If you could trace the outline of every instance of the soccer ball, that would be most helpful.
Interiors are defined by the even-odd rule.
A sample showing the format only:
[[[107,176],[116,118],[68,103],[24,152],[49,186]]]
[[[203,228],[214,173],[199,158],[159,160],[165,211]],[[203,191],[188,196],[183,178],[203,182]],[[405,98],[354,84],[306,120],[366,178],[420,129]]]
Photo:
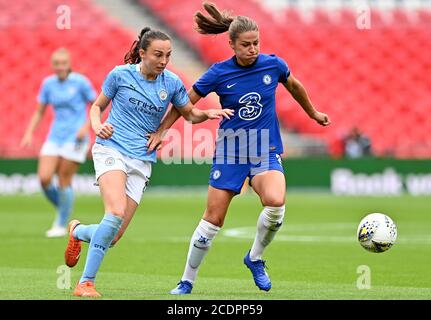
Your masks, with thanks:
[[[390,249],[393,245],[397,237],[397,228],[395,224],[392,219],[388,216],[384,214],[380,213],[371,213],[362,219],[358,227],[357,234],[358,240],[362,247],[371,252],[378,253],[386,251]]]

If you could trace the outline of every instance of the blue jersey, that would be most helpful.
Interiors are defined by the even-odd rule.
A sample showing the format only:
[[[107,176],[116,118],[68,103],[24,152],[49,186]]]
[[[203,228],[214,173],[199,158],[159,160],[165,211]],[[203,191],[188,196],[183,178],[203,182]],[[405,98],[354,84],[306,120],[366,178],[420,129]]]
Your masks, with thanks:
[[[192,86],[197,94],[204,97],[211,92],[215,92],[219,97],[222,108],[227,108],[235,110],[235,114],[230,120],[226,119],[222,120],[217,141],[216,154],[223,151],[224,155],[238,157],[241,152],[241,148],[249,148],[252,143],[258,148],[258,155],[259,151],[275,153],[283,153],[283,148],[275,106],[275,92],[279,82],[286,82],[290,74],[290,70],[285,61],[274,55],[259,54],[255,62],[249,66],[242,66],[238,64],[235,56],[229,59],[211,66],[205,74]],[[227,150],[228,140],[238,138],[234,150]],[[246,132],[245,140],[241,141],[239,132]],[[263,145],[263,133],[268,138],[268,142]],[[218,147],[224,139],[224,151]],[[251,143],[255,135],[256,141]]]
[[[186,90],[182,82],[177,75],[168,70],[164,70],[155,80],[148,80],[140,73],[140,64],[128,64],[115,67],[106,78],[103,84],[102,89],[103,93],[112,100],[112,108],[106,121],[114,126],[114,133],[112,137],[108,139],[102,139],[97,137],[96,142],[113,148],[124,154],[136,159],[147,161],[156,162],[156,152],[148,153],[146,145],[148,139],[147,134],[156,131],[170,103],[175,107],[180,108],[184,106],[190,101]]]
[[[38,97],[39,103],[46,105],[52,105],[54,109],[54,120],[51,126],[47,140],[59,143],[75,141],[77,132],[84,124],[87,118],[86,108],[88,103],[94,101],[96,97],[96,93],[93,88],[89,80],[84,76],[78,73],[71,72],[65,80],[60,80],[57,75],[52,75],[44,79]]]

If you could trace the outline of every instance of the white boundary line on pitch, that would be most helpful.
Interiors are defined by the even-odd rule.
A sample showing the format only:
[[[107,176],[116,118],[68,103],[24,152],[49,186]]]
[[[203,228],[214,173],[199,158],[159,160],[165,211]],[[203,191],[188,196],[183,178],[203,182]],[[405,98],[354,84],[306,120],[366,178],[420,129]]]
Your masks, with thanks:
[[[301,242],[328,242],[349,243],[353,243],[357,241],[355,235],[357,227],[351,224],[337,223],[332,224],[324,223],[322,224],[292,224],[281,229],[276,236],[276,241]],[[256,226],[247,226],[245,227],[231,228],[223,230],[222,233],[223,237],[242,239],[247,240],[254,239],[256,231]],[[399,237],[396,241],[396,243],[409,244],[431,244],[431,235],[423,235],[407,236]],[[323,231],[327,232],[334,231],[338,231],[343,230],[351,231],[352,236],[340,235],[310,235],[310,231]],[[299,230],[303,235],[293,234],[288,234],[291,232],[296,234]]]

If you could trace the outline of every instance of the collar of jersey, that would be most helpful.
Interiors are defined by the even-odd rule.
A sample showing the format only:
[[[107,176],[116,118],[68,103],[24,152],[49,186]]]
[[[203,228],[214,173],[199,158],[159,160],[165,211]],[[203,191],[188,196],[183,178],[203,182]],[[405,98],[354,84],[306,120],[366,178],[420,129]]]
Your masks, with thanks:
[[[241,68],[246,68],[244,69],[250,68],[255,66],[260,56],[260,54],[259,54],[256,59],[252,64],[245,66],[243,66],[239,64],[235,55],[232,58],[232,59],[235,65]]]
[[[140,71],[140,67],[141,63],[137,64],[136,63],[135,68],[136,72],[139,74],[140,78],[141,79],[148,82],[157,82],[157,77],[161,76],[159,74],[156,78],[156,79],[152,80],[150,80],[146,79]]]
[[[56,75],[56,80],[60,83],[64,83],[71,79],[71,75],[72,76],[74,72],[72,71],[70,71],[66,77],[65,79],[61,80],[60,79],[56,74],[55,77]]]

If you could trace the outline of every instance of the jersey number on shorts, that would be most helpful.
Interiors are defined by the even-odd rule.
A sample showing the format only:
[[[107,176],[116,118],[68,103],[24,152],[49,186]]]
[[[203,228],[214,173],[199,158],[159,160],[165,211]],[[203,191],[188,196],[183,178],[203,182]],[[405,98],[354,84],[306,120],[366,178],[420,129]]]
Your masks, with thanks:
[[[259,117],[262,112],[263,105],[260,103],[261,99],[261,97],[259,93],[255,92],[251,92],[242,96],[238,101],[240,105],[244,105],[239,110],[239,117],[244,120],[253,120]]]

